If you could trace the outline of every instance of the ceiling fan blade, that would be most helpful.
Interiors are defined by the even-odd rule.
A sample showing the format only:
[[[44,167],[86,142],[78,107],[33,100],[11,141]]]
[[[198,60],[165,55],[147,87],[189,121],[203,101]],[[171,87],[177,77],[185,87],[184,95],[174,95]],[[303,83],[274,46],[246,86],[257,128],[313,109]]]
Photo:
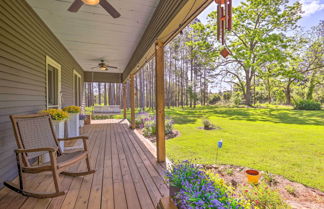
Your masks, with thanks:
[[[109,3],[108,4],[107,0],[101,0],[99,4],[114,18],[117,18],[121,16],[119,12]]]
[[[84,3],[80,0],[75,0],[72,4],[68,9],[68,11],[73,12],[77,12],[81,7]]]
[[[112,66],[106,66],[109,67],[107,68],[118,69],[118,67]]]

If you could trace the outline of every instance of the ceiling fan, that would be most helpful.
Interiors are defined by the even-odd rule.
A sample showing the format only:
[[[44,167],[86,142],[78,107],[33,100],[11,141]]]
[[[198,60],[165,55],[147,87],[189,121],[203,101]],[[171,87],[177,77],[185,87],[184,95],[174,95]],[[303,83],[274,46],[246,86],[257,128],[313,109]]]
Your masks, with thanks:
[[[95,5],[100,4],[113,18],[117,18],[121,16],[119,12],[106,0],[74,0],[74,1],[70,7],[69,6],[68,11],[72,12],[76,12],[80,9],[83,4],[91,5]]]
[[[104,71],[108,71],[110,69],[118,69],[118,67],[111,66],[107,65],[106,64],[104,61],[105,60],[101,60],[99,64],[95,67],[90,68],[93,69],[98,69]]]

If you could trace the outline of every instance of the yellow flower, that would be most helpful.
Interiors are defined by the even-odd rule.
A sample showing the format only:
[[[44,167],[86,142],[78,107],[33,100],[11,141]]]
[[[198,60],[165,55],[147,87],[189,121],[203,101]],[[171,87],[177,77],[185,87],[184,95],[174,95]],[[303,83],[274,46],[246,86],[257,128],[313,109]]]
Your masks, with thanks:
[[[68,107],[64,107],[63,110],[69,113],[80,113],[81,110],[80,107],[76,106],[66,106]]]
[[[46,110],[39,111],[42,113],[48,113],[51,117],[52,120],[58,120],[58,121],[67,119],[68,117],[68,113],[64,111],[61,109],[50,109]]]

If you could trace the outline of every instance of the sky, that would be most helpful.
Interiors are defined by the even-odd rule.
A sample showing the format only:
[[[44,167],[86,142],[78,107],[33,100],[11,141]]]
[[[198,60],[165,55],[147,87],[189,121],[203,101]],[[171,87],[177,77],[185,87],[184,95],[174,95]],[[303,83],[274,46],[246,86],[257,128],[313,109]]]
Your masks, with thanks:
[[[299,20],[298,24],[306,29],[310,29],[312,26],[316,26],[321,21],[319,20],[324,20],[324,0],[291,0],[289,1],[292,3],[299,1],[302,3],[302,10],[304,11],[303,16],[301,20]],[[204,24],[206,22],[206,18],[209,13],[216,10],[216,4],[213,2],[210,6],[205,9],[198,17]],[[233,0],[233,5],[234,7],[240,4],[240,2],[245,1],[243,0]]]

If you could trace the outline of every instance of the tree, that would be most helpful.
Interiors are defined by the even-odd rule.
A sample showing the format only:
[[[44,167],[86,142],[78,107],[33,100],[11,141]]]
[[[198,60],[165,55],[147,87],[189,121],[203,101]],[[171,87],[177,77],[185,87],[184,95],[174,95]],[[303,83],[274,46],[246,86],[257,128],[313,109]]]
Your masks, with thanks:
[[[273,0],[269,1],[259,0],[247,0],[246,2],[242,2],[238,7],[234,9],[233,26],[233,30],[227,36],[228,42],[227,46],[231,52],[231,56],[226,61],[220,60],[219,66],[223,68],[223,72],[232,76],[234,80],[233,82],[240,88],[244,96],[245,102],[246,105],[251,106],[252,86],[252,80],[258,71],[260,71],[262,66],[269,62],[277,62],[282,63],[286,61],[287,57],[283,51],[291,41],[292,37],[287,36],[287,32],[297,27],[296,23],[301,17],[301,4],[297,2],[290,6],[288,0]],[[210,14],[209,18],[212,19],[216,18],[216,11]],[[230,65],[230,68],[225,66]]]

